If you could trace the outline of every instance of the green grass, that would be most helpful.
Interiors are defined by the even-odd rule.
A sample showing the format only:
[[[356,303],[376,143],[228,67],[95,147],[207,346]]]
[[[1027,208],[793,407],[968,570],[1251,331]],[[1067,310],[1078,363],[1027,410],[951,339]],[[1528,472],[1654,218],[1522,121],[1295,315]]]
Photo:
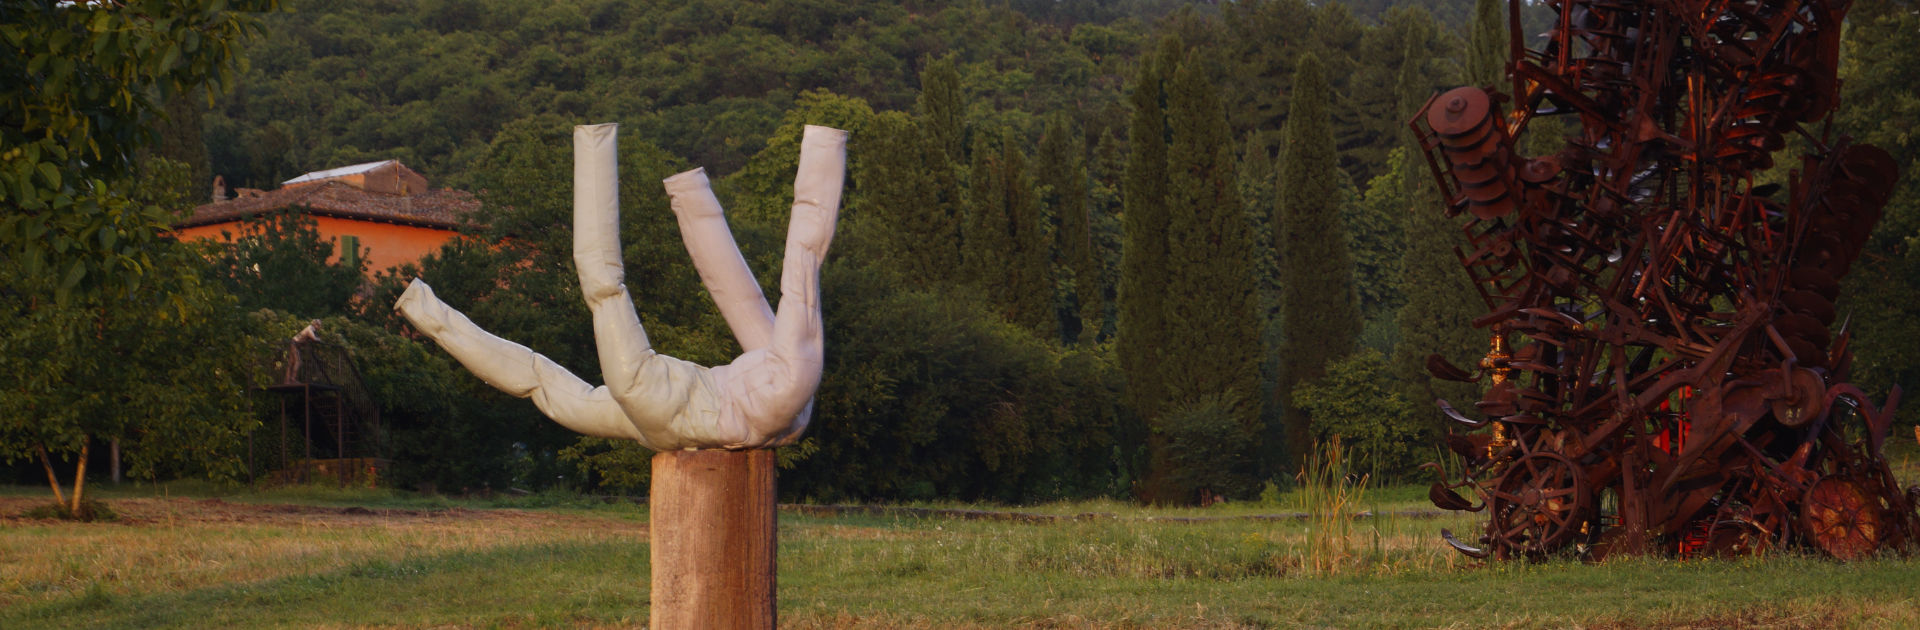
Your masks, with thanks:
[[[783,626],[807,628],[982,627],[1212,628],[1219,627],[1920,627],[1920,563],[1894,556],[1847,564],[1793,555],[1731,561],[1628,560],[1605,563],[1475,564],[1438,544],[1437,528],[1474,529],[1472,519],[1383,517],[1355,522],[1355,555],[1332,576],[1303,569],[1308,522],[1226,519],[1181,523],[1152,517],[1245,515],[1260,508],[1239,503],[1203,510],[1160,510],[1097,501],[1021,507],[1043,513],[1107,512],[1118,518],[1040,524],[889,516],[781,517],[780,607]],[[412,497],[393,493],[309,489],[187,498],[175,488],[102,490],[128,518],[110,525],[0,519],[0,627],[515,627],[640,626],[646,620],[648,564],[643,507],[558,495],[487,502]],[[0,515],[13,516],[35,496],[29,487],[0,490]],[[515,501],[558,505],[554,508],[498,509]],[[375,514],[339,509],[340,504],[372,508]]]

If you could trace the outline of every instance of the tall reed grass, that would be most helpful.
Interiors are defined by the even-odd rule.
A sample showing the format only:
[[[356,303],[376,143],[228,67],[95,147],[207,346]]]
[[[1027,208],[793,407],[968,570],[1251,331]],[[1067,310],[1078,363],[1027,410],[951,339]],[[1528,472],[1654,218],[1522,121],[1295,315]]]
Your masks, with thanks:
[[[1317,575],[1336,575],[1357,567],[1360,559],[1355,550],[1355,518],[1367,493],[1370,474],[1355,472],[1340,438],[1337,434],[1330,440],[1315,447],[1300,474],[1300,490],[1296,495],[1308,517],[1308,531],[1302,564],[1304,569]]]

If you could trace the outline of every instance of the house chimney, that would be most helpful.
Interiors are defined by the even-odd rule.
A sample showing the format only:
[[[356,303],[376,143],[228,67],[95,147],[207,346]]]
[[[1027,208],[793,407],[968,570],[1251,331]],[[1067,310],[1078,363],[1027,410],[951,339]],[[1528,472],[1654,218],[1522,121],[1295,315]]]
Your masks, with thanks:
[[[220,202],[225,201],[229,198],[226,194],[226,184],[222,175],[216,175],[213,181],[211,199],[212,202]]]

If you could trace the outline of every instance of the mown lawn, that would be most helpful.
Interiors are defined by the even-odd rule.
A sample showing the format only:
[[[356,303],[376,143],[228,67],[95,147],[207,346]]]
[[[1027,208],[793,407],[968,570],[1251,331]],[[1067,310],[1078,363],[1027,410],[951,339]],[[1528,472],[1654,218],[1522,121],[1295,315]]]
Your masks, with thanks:
[[[1387,517],[1354,521],[1350,548],[1317,551],[1336,560],[1334,573],[1310,571],[1307,522],[1241,518],[1288,509],[1235,505],[1198,510],[1152,510],[1101,502],[1035,506],[1026,512],[1104,516],[1040,524],[909,516],[781,516],[780,585],[782,626],[802,628],[1015,627],[1056,628],[1396,627],[1885,627],[1920,628],[1920,562],[1895,557],[1845,564],[1794,555],[1731,561],[1630,560],[1605,563],[1477,564],[1446,550],[1434,535],[1441,526],[1471,531],[1474,522],[1456,517]],[[110,501],[124,516],[116,523],[78,524],[17,518],[42,499],[31,487],[0,491],[0,628],[81,627],[634,627],[647,621],[647,558],[645,509],[631,504],[543,496],[506,502],[464,502],[390,494],[316,491],[183,499],[132,491]],[[1388,491],[1368,505],[1383,513],[1414,506],[1408,491]]]

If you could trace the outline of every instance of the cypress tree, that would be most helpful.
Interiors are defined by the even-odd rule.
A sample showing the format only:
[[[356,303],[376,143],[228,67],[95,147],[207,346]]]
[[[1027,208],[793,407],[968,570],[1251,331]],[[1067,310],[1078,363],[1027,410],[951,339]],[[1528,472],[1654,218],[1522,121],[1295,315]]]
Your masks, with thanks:
[[[1311,445],[1310,417],[1287,399],[1295,386],[1323,377],[1327,364],[1354,351],[1361,326],[1352,279],[1352,262],[1339,214],[1341,195],[1336,154],[1329,128],[1330,91],[1317,57],[1308,52],[1298,61],[1286,132],[1286,151],[1280,170],[1280,219],[1275,242],[1281,249],[1282,317],[1285,335],[1280,352],[1280,380],[1275,390],[1282,402],[1288,448],[1296,463],[1303,461]]]
[[[1123,250],[1119,287],[1118,358],[1127,383],[1126,400],[1147,426],[1147,471],[1138,488],[1141,498],[1154,502],[1183,501],[1169,476],[1168,436],[1157,427],[1157,420],[1166,409],[1165,353],[1170,335],[1164,298],[1169,282],[1168,258],[1167,158],[1168,146],[1164,87],[1184,47],[1176,37],[1163,37],[1158,54],[1141,63],[1140,74],[1130,98],[1133,110],[1129,128],[1130,149],[1123,179]]]
[[[1436,352],[1458,366],[1470,368],[1487,349],[1486,332],[1474,329],[1470,321],[1485,312],[1484,305],[1454,253],[1454,246],[1463,241],[1458,223],[1446,217],[1438,195],[1429,185],[1408,195],[1414,204],[1403,217],[1405,238],[1399,283],[1406,301],[1399,311],[1396,322],[1400,337],[1392,361],[1393,373],[1403,384],[1403,395],[1415,404],[1425,418],[1431,419],[1430,427],[1438,427],[1438,415],[1429,404],[1438,397],[1460,405],[1478,399],[1477,387],[1471,384],[1436,381],[1425,370],[1425,357]]]
[[[880,227],[879,241],[885,243],[884,258],[908,286],[925,289],[950,280],[961,249],[956,191],[943,186],[937,173],[950,171],[943,153],[930,145],[922,135],[920,126],[900,111],[879,114],[861,139],[862,150],[854,164],[858,174],[861,221],[872,221]]]
[[[1409,139],[1408,150],[1399,155],[1404,161],[1393,169],[1404,174],[1404,197],[1408,206],[1403,216],[1399,288],[1404,302],[1396,315],[1397,342],[1391,358],[1391,372],[1400,383],[1401,393],[1414,407],[1429,429],[1437,431],[1442,418],[1430,404],[1438,397],[1462,404],[1479,398],[1477,385],[1433,380],[1425,369],[1425,357],[1436,352],[1459,366],[1470,367],[1486,350],[1486,337],[1471,326],[1472,319],[1484,313],[1484,304],[1453,251],[1466,241],[1459,224],[1447,218],[1432,174],[1418,152],[1422,150]],[[1422,71],[1424,57],[1410,44],[1403,54],[1401,109],[1411,115],[1431,95],[1413,91],[1415,83],[1409,82]]]
[[[928,60],[920,75],[921,91],[918,101],[920,119],[925,127],[926,140],[940,150],[951,163],[959,164],[965,160],[966,138],[966,106],[962,92],[959,72],[953,55],[949,54],[940,58]]]
[[[1094,334],[1092,340],[1097,343],[1113,338],[1118,328],[1118,289],[1122,251],[1124,244],[1122,184],[1127,162],[1130,158],[1123,142],[1112,132],[1101,133],[1089,162],[1090,187],[1089,194],[1090,213],[1091,251],[1095,291],[1099,299],[1098,309],[1089,303],[1086,310]]]
[[[1272,238],[1276,231],[1273,213],[1278,203],[1276,183],[1277,167],[1258,134],[1251,134],[1246,143],[1236,178],[1247,221],[1252,230],[1251,237],[1254,250],[1262,319],[1270,319],[1278,313],[1278,258]]]
[[[1496,85],[1505,80],[1505,66],[1509,51],[1506,14],[1503,9],[1506,3],[1502,0],[1476,0],[1473,11],[1466,68],[1467,79],[1471,85],[1478,86]]]
[[[987,293],[997,307],[1005,306],[1003,269],[1012,257],[1014,247],[1012,243],[1002,180],[1003,171],[999,166],[1000,155],[982,138],[978,138],[970,151],[971,161],[967,170],[970,176],[966,190],[966,202],[963,223],[963,246],[961,271],[968,282],[977,286]]]
[[[1168,326],[1162,367],[1170,401],[1189,407],[1204,400],[1217,401],[1242,432],[1240,443],[1226,446],[1247,454],[1262,431],[1259,422],[1259,364],[1263,353],[1252,243],[1236,180],[1235,146],[1216,85],[1208,78],[1198,55],[1190,55],[1166,85],[1167,121],[1171,138],[1168,150],[1167,285],[1164,292]]]
[[[974,147],[967,228],[964,239],[967,274],[1006,320],[1031,330],[1043,338],[1058,338],[1058,326],[1053,304],[1053,283],[1050,262],[1050,235],[1043,222],[1037,198],[1033,191],[1025,157],[1011,137],[1001,139],[997,149],[982,142]]]
[[[1042,138],[1037,161],[1038,188],[1046,211],[1057,226],[1055,245],[1058,257],[1059,276],[1065,285],[1061,322],[1063,342],[1091,343],[1099,331],[1098,318],[1104,307],[1098,269],[1093,253],[1086,161],[1082,157],[1085,151],[1084,138],[1070,128],[1068,119],[1063,113],[1051,116]]]
[[[1001,170],[999,196],[1004,200],[997,204],[1005,210],[1007,241],[1012,247],[1011,256],[1000,264],[1006,277],[1008,320],[1029,329],[1042,339],[1058,339],[1060,334],[1057,312],[1054,307],[1055,280],[1051,262],[1052,232],[1046,225],[1025,156],[1011,137],[1002,139],[998,166]]]
[[[1126,375],[1128,401],[1141,418],[1153,418],[1158,414],[1165,391],[1160,368],[1167,329],[1162,299],[1168,283],[1166,233],[1168,221],[1166,197],[1167,143],[1163,85],[1173,60],[1183,46],[1171,36],[1161,41],[1160,53],[1151,59],[1143,59],[1130,101],[1133,109],[1129,130],[1129,152],[1122,184],[1123,206],[1123,246],[1119,293],[1118,354],[1122,371]]]

